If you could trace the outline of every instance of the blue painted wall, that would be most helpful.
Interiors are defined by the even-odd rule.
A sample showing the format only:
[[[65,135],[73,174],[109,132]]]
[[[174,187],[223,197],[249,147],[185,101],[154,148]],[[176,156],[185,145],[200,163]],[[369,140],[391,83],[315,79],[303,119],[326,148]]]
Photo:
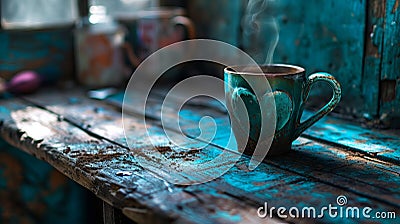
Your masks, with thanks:
[[[73,76],[74,68],[73,35],[72,28],[63,28],[61,29],[23,31],[12,31],[0,30],[0,75],[2,78],[9,79],[18,72],[24,70],[35,70],[43,77],[44,82],[53,82]]]
[[[318,71],[327,71],[334,75],[342,84],[343,92],[343,98],[336,111],[346,115],[380,119],[388,125],[394,124],[396,119],[400,117],[400,0],[360,0],[356,1],[340,0],[309,0],[305,1],[277,0],[274,7],[275,18],[280,30],[280,36],[273,62],[282,63],[298,64],[306,68],[309,74]],[[188,1],[189,14],[195,21],[201,37],[206,37],[225,41],[243,47],[242,29],[241,23],[248,0],[234,1],[222,1],[202,0],[202,1]],[[312,92],[309,100],[311,105],[317,107],[328,100],[331,93],[325,85],[317,85]],[[213,29],[219,26],[229,27],[228,31],[221,28]],[[268,33],[264,33],[265,40],[268,41]]]

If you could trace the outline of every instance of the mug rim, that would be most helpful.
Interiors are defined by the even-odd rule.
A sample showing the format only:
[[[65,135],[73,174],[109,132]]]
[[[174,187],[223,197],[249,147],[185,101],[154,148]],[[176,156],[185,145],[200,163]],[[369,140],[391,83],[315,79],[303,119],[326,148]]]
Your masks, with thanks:
[[[263,65],[239,65],[229,66],[224,69],[224,72],[227,73],[235,75],[241,75],[258,76],[263,75],[274,76],[278,77],[279,76],[296,76],[300,74],[305,74],[305,69],[302,67],[296,65],[284,64],[267,64]],[[265,71],[266,68],[271,68],[282,69],[286,71],[269,72]],[[254,69],[255,67],[258,71],[260,68],[263,72],[257,71],[247,71],[244,69]]]

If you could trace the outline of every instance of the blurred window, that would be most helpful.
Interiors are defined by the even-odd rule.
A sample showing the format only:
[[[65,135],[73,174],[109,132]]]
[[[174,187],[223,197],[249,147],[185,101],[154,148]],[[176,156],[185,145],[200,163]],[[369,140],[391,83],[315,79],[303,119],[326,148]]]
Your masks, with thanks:
[[[78,18],[78,9],[76,0],[1,0],[1,24],[3,29],[36,28],[42,28],[56,26],[73,24]]]

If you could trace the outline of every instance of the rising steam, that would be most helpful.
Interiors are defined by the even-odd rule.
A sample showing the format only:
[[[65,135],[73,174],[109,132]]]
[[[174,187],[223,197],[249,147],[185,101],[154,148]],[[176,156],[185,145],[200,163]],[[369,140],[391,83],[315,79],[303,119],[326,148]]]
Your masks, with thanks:
[[[244,18],[242,23],[243,31],[243,47],[246,52],[258,63],[271,64],[273,59],[274,52],[278,43],[279,39],[279,28],[277,23],[274,17],[274,7],[277,1],[273,0],[249,0],[246,10]]]

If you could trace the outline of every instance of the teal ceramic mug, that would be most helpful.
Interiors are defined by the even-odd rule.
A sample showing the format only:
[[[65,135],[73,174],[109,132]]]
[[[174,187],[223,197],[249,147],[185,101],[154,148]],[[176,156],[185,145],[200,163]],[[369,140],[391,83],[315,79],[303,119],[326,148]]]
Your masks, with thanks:
[[[235,66],[229,67],[224,70],[225,89],[225,96],[228,109],[231,116],[231,120],[232,128],[239,146],[239,150],[244,151],[244,154],[253,155],[257,143],[262,144],[267,137],[271,139],[269,144],[261,145],[262,150],[268,150],[268,156],[282,154],[288,152],[291,148],[292,142],[301,135],[300,134],[335,108],[339,102],[341,97],[341,89],[340,85],[334,77],[327,73],[315,73],[308,77],[306,75],[305,69],[297,66],[280,64],[273,64],[262,66]],[[301,117],[311,88],[315,82],[327,82],[333,90],[333,94],[332,98],[328,103],[312,116],[305,121],[301,123]],[[262,125],[266,126],[267,131],[263,132],[261,130]],[[268,130],[274,134],[262,136],[262,133],[268,133]],[[248,122],[249,131],[243,130]],[[270,128],[274,125],[274,129]]]

